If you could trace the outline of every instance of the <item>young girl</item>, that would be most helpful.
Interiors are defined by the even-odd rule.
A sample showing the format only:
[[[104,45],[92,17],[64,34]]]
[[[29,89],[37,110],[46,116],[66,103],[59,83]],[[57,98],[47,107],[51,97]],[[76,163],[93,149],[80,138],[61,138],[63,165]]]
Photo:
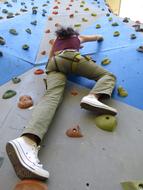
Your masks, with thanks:
[[[18,177],[22,179],[32,178],[36,179],[45,180],[49,178],[49,172],[43,168],[38,158],[39,145],[45,135],[58,107],[62,100],[68,74],[71,73],[85,77],[92,80],[96,81],[95,85],[88,95],[82,98],[80,105],[83,108],[93,111],[97,114],[110,114],[115,115],[117,114],[117,110],[100,102],[98,99],[103,96],[110,97],[114,87],[116,78],[115,76],[96,64],[93,60],[88,57],[82,56],[79,52],[82,43],[91,41],[95,41],[99,42],[103,40],[102,36],[93,35],[89,36],[80,36],[75,30],[70,27],[64,28],[62,27],[56,31],[57,37],[53,44],[50,54],[48,63],[46,67],[47,79],[47,89],[45,95],[39,103],[35,108],[31,119],[29,123],[23,133],[20,137],[8,142],[6,146],[7,153],[12,164]]]

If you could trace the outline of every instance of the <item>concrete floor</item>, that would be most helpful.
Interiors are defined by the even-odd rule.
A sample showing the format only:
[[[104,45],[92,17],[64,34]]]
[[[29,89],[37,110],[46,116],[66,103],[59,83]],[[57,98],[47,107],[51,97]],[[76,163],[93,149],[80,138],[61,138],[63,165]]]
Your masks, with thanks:
[[[51,175],[47,183],[50,190],[58,189],[61,190],[76,190],[80,189],[101,190],[105,189],[110,190],[121,190],[120,182],[132,180],[141,180],[143,175],[142,165],[143,161],[143,154],[141,150],[143,142],[143,138],[142,121],[143,113],[142,111],[116,101],[112,100],[106,102],[118,109],[119,113],[117,117],[118,124],[116,130],[113,132],[106,132],[96,127],[95,122],[95,115],[85,110],[81,110],[79,104],[82,97],[87,94],[89,90],[73,83],[68,82],[63,103],[57,112],[55,117],[43,142],[39,157],[45,168],[48,169]],[[34,107],[42,96],[45,90],[45,87],[43,81],[44,75],[38,76],[34,75],[32,70],[31,70],[21,76],[22,82],[18,84],[12,84],[11,81],[0,88],[0,97],[8,88],[17,90],[17,95],[11,99],[5,100],[0,99],[0,111],[1,115],[0,122],[0,184],[0,188],[8,190],[12,190],[19,180],[16,176],[5,152],[5,146],[6,142],[19,136],[30,119],[32,111],[28,109],[22,110],[17,107],[18,97],[25,94],[32,96],[34,101]],[[67,137],[65,133],[67,129],[79,124],[84,137],[76,139]],[[71,91],[74,87],[78,92],[78,96],[71,96]],[[28,84],[31,88],[27,88]]]

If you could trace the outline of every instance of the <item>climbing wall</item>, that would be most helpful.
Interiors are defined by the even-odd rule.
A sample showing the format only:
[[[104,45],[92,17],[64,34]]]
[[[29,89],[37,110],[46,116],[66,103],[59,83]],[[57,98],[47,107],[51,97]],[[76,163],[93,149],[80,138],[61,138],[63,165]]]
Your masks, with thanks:
[[[142,121],[143,111],[143,86],[141,82],[143,76],[142,51],[137,51],[139,47],[143,45],[142,26],[139,22],[134,23],[129,18],[120,18],[113,14],[107,3],[103,0],[88,0],[84,1],[78,0],[41,0],[43,1],[33,0],[29,1],[13,0],[7,1],[0,1],[0,96],[0,181],[0,188],[9,190],[13,189],[15,185],[19,180],[16,176],[5,152],[5,145],[7,141],[15,138],[20,135],[30,119],[33,110],[45,92],[45,86],[43,80],[46,76],[45,74],[37,75],[34,73],[38,68],[43,70],[48,60],[49,49],[51,48],[50,41],[55,38],[54,32],[60,25],[67,26],[72,26],[82,34],[100,34],[104,36],[104,41],[100,43],[94,42],[86,43],[80,51],[82,55],[90,55],[97,63],[113,73],[117,76],[117,81],[112,99],[104,102],[118,109],[118,114],[116,118],[118,124],[114,132],[107,132],[98,128],[95,123],[95,115],[85,110],[81,110],[79,105],[82,97],[87,94],[95,82],[78,76],[69,75],[63,102],[56,115],[42,144],[40,159],[51,175],[50,179],[46,182],[50,189],[68,190],[79,189],[95,189],[102,190],[106,188],[107,190],[122,189],[120,183],[124,181],[141,180],[143,175],[143,171],[141,167],[143,155],[141,150],[143,141]],[[34,103],[33,107],[23,110],[18,108],[17,104],[20,96],[29,94],[33,99]],[[79,125],[84,137],[77,139],[66,137],[66,129]],[[16,95],[9,99],[3,99],[2,97],[7,90],[12,90],[16,92]],[[119,94],[119,87],[124,89],[126,93],[124,97]],[[11,79],[16,77],[20,78],[22,82],[14,83]]]

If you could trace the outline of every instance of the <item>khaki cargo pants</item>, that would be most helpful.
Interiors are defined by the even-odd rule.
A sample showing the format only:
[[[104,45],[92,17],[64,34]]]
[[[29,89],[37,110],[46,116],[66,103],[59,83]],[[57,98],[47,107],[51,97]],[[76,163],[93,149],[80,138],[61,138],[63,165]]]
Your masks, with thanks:
[[[61,102],[62,100],[67,78],[68,73],[73,73],[87,78],[93,80],[97,81],[90,93],[101,94],[102,94],[106,95],[110,97],[113,90],[115,84],[116,78],[113,74],[105,70],[88,57],[81,56],[80,53],[73,50],[63,50],[65,51],[58,52],[55,56],[50,59],[46,67],[47,79],[47,89],[45,94],[39,103],[35,108],[33,111],[32,117],[28,125],[24,131],[23,134],[29,133],[32,134],[36,135],[42,140],[47,131],[50,124],[54,116],[58,106]]]

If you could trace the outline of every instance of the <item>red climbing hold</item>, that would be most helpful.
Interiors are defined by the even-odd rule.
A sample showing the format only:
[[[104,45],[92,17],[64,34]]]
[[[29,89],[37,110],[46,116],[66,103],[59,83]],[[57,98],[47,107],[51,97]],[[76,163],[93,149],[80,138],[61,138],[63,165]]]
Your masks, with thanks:
[[[44,73],[44,70],[40,69],[38,69],[34,71],[34,74],[39,75]]]

